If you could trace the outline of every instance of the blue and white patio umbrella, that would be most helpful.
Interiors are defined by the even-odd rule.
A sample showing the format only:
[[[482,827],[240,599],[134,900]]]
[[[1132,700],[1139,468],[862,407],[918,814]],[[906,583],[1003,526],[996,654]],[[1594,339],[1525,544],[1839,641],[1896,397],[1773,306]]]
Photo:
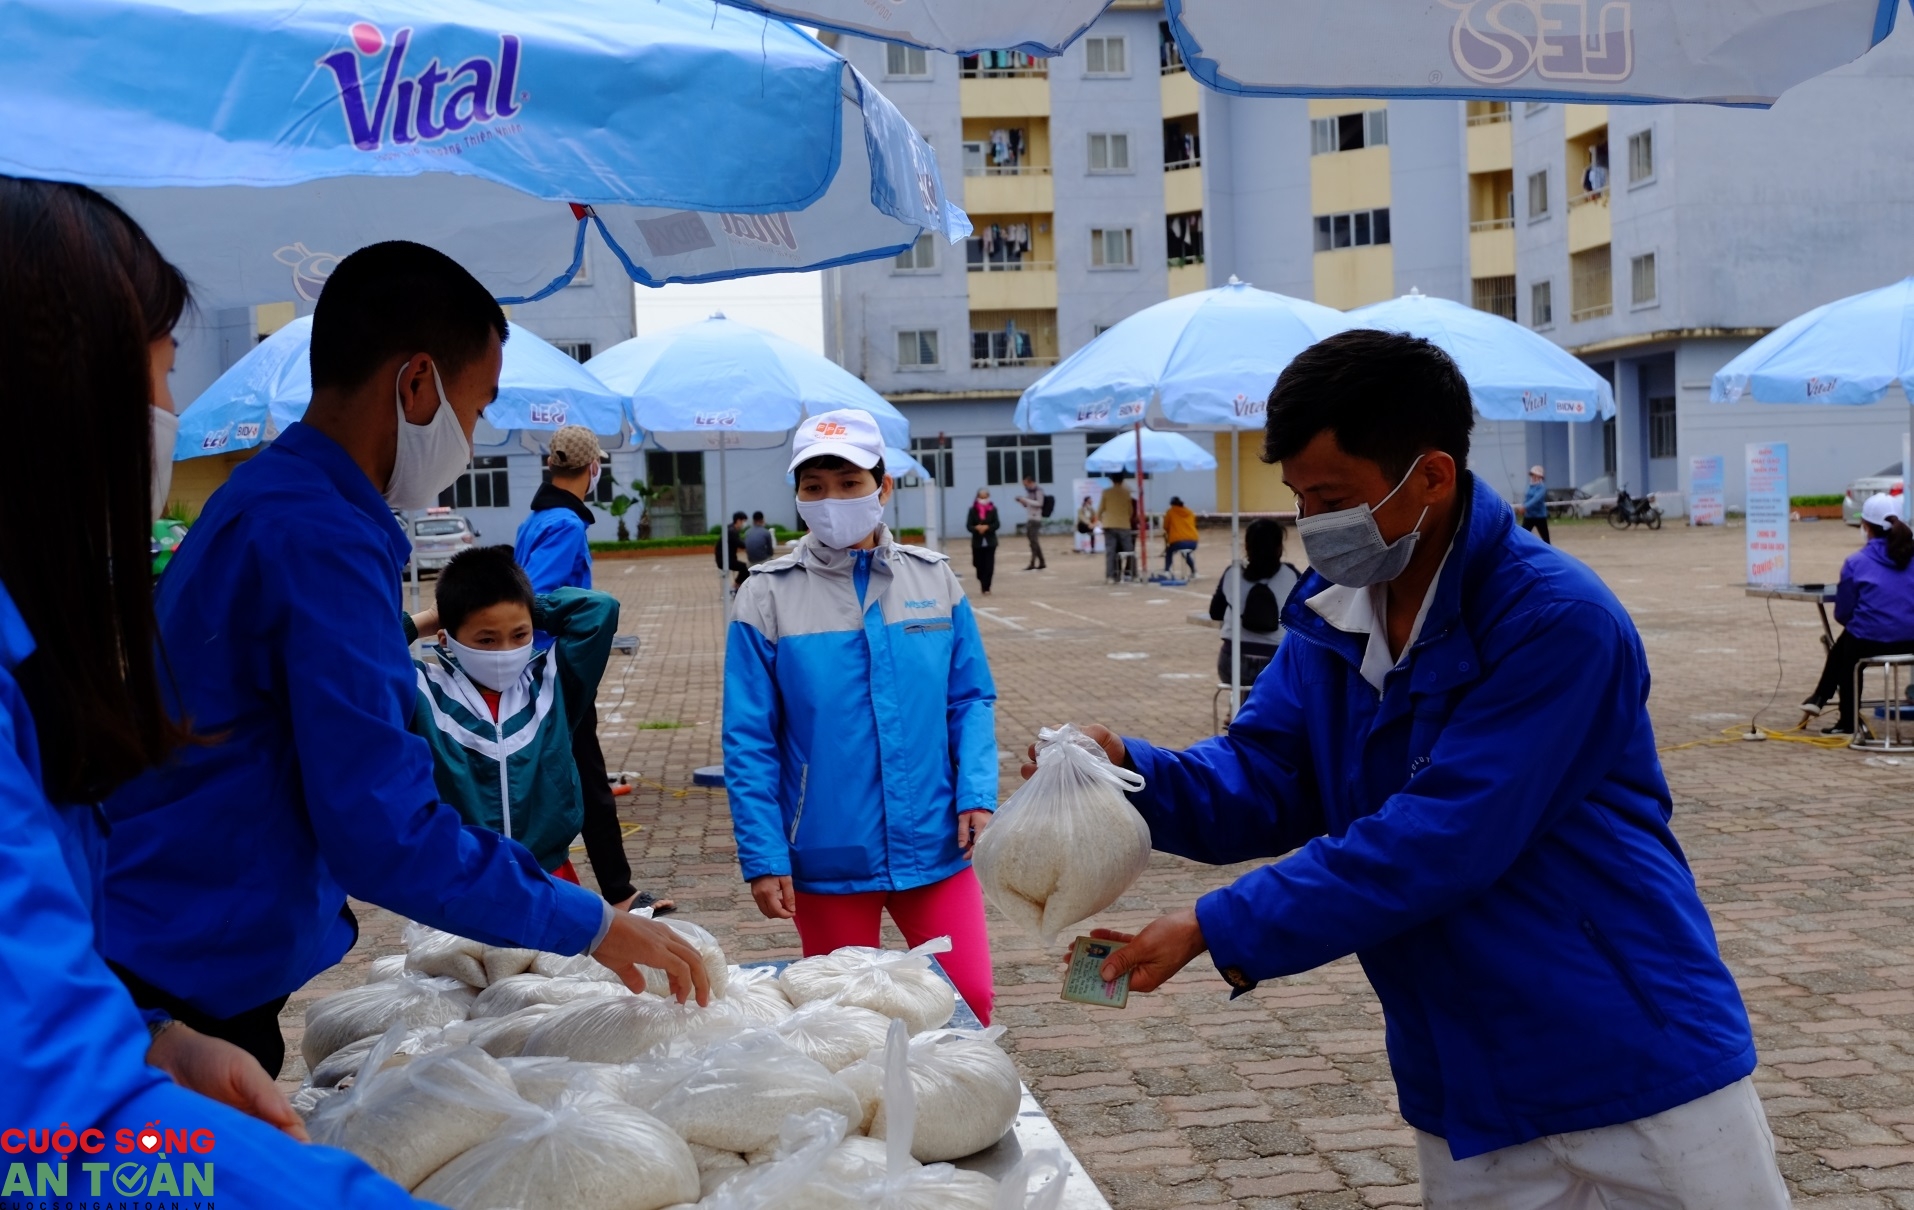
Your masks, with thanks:
[[[181,413],[174,457],[178,460],[251,448],[269,440],[303,416],[312,398],[309,361],[312,319],[304,316],[289,323],[250,350]],[[498,398],[482,412],[493,428],[552,430],[577,423],[607,435],[623,432],[626,421],[624,398],[601,383],[574,359],[522,328],[512,324],[504,346]]]
[[[1729,404],[1746,399],[1761,403],[1862,405],[1880,401],[1896,383],[1914,383],[1914,276],[1887,286],[1827,303],[1786,322],[1727,363],[1712,379],[1710,401]]]
[[[1617,410],[1608,380],[1552,341],[1508,319],[1452,300],[1427,296],[1413,290],[1407,295],[1356,309],[1346,315],[1351,326],[1400,332],[1427,339],[1449,354],[1468,381],[1477,412],[1491,420],[1586,422],[1611,418]]]
[[[648,285],[801,270],[897,254],[927,232],[954,241],[969,223],[945,197],[933,153],[890,103],[836,54],[787,24],[703,0],[553,0],[533,7],[493,0],[325,0],[289,6],[282,0],[22,0],[0,8],[0,171],[102,186],[131,211],[195,284],[202,307],[314,298],[332,264],[356,248],[383,238],[417,238],[461,260],[504,302],[555,292],[592,266]]]
[[[1857,58],[1891,31],[1900,0],[1784,0],[1756,5],[1703,0],[1672,0],[1651,4],[1595,0],[1456,0],[1410,5],[1383,0],[1165,0],[1165,13],[1178,58],[1198,81],[1215,90],[1246,95],[1427,97],[1657,103],[1679,101],[1765,106],[1793,85]],[[953,52],[1015,47],[1039,55],[1055,54],[1100,15],[1109,0],[1059,0],[1038,4],[1007,0],[923,0],[878,4],[862,0],[729,0],[748,8],[842,31]]]
[[[1093,475],[1105,475],[1115,473],[1137,474],[1141,460],[1141,471],[1149,473],[1213,470],[1217,467],[1216,459],[1187,437],[1180,434],[1144,428],[1139,431],[1119,434],[1092,451],[1086,459],[1086,472]]]

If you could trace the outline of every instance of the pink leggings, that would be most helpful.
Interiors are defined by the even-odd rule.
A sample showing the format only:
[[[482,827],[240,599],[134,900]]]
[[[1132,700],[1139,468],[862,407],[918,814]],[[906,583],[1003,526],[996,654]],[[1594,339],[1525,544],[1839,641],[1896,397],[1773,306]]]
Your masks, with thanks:
[[[981,891],[974,872],[968,868],[940,882],[908,890],[831,895],[797,891],[796,923],[805,956],[823,955],[843,946],[879,947],[882,910],[886,908],[912,948],[936,937],[949,935],[953,949],[936,957],[981,1022],[990,1024],[994,997],[994,985]]]

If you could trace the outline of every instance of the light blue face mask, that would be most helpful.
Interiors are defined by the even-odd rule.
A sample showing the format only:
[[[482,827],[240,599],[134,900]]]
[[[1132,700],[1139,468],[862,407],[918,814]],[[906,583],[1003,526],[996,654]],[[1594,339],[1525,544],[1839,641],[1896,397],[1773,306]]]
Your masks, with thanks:
[[[1419,455],[1397,486],[1374,507],[1364,503],[1351,508],[1298,518],[1297,528],[1312,569],[1332,583],[1352,587],[1364,587],[1393,580],[1401,574],[1411,560],[1428,510],[1426,506],[1410,531],[1392,543],[1384,542],[1374,518],[1374,510],[1387,503],[1402,487],[1422,459]]]

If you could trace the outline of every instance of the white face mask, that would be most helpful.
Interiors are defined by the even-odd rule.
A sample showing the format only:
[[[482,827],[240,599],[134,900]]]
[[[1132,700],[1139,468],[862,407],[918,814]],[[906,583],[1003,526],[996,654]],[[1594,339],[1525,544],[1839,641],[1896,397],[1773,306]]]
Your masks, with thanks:
[[[455,412],[446,397],[437,366],[431,366],[440,405],[426,425],[413,425],[406,419],[403,396],[394,382],[398,425],[395,463],[383,496],[392,507],[402,509],[422,509],[434,505],[442,492],[456,481],[471,459],[472,449]],[[400,382],[406,372],[401,368]]]
[[[586,498],[589,499],[594,496],[601,477],[602,463],[595,463],[591,466],[588,478]]]
[[[440,643],[456,660],[460,668],[474,682],[484,688],[501,693],[517,683],[526,670],[533,655],[533,647],[529,640],[524,646],[507,649],[481,649],[468,647],[451,638],[448,633],[440,631]]]
[[[151,407],[152,467],[150,505],[151,517],[156,522],[167,507],[174,464],[174,457],[179,423],[177,415],[171,411],[157,407]]]
[[[811,501],[800,499],[796,502],[797,510],[816,539],[825,546],[837,549],[849,548],[861,542],[872,534],[881,522],[883,511],[881,488],[867,496],[851,499],[829,498]]]

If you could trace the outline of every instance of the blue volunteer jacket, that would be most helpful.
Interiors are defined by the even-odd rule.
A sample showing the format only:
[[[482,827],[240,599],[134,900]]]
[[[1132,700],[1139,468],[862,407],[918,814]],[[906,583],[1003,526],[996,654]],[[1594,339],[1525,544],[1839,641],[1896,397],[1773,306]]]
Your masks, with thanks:
[[[993,684],[973,614],[943,554],[895,543],[881,526],[873,551],[835,550],[806,537],[791,554],[757,565],[737,593],[726,655],[723,742],[727,789],[743,876],[790,875],[800,891],[828,894],[910,889],[950,878],[968,865],[955,840],[959,812],[994,809],[998,800]]]
[[[124,1188],[81,1165],[129,1166],[124,1185],[143,1191],[164,1178],[180,1189],[186,1162],[210,1171],[221,1203],[246,1210],[422,1207],[354,1156],[333,1149],[300,1145],[269,1126],[181,1088],[144,1062],[150,1035],[130,997],[96,951],[96,924],[105,836],[95,807],[55,807],[43,792],[35,723],[13,672],[33,650],[34,642],[9,595],[0,587],[0,813],[0,922],[0,1070],[0,1119],[11,1131],[70,1132],[69,1154],[61,1204],[98,1204],[101,1194],[117,1205]],[[158,1177],[159,1158],[120,1150],[120,1131],[137,1132],[152,1122],[182,1132],[211,1131],[211,1150],[168,1153],[167,1178]],[[61,1156],[33,1149],[30,1135],[0,1154],[0,1174],[19,1162],[38,1192],[41,1164],[60,1170]]]
[[[493,832],[467,825],[439,799],[427,743],[406,729],[416,701],[415,672],[402,634],[400,577],[408,542],[380,495],[341,447],[315,429],[296,423],[217,491],[161,579],[156,605],[173,711],[209,739],[111,796],[106,955],[145,980],[218,1017],[230,1016],[292,991],[345,955],[357,932],[342,910],[348,893],[446,931],[491,943],[577,954],[592,945],[607,918],[596,894],[549,878],[526,848]]]
[[[531,511],[515,534],[514,558],[528,575],[535,593],[549,593],[563,587],[590,589],[592,585],[592,562],[587,531],[594,518],[588,507],[570,493],[549,483],[542,485],[531,501]]]
[[[1312,572],[1292,595],[1282,619],[1288,636],[1227,733],[1179,753],[1125,740],[1147,788],[1133,797],[1159,849],[1214,864],[1289,855],[1199,899],[1196,911],[1216,965],[1237,988],[1357,954],[1384,1007],[1387,1043],[1403,1116],[1464,1158],[1550,1134],[1614,1124],[1673,1108],[1748,1075],[1756,1061],[1748,1018],[1669,822],[1672,809],[1646,708],[1650,674],[1629,615],[1588,568],[1518,530],[1509,506],[1473,475],[1471,498],[1417,642],[1380,695],[1358,674],[1367,635],[1340,632],[1309,605],[1329,585]]]

